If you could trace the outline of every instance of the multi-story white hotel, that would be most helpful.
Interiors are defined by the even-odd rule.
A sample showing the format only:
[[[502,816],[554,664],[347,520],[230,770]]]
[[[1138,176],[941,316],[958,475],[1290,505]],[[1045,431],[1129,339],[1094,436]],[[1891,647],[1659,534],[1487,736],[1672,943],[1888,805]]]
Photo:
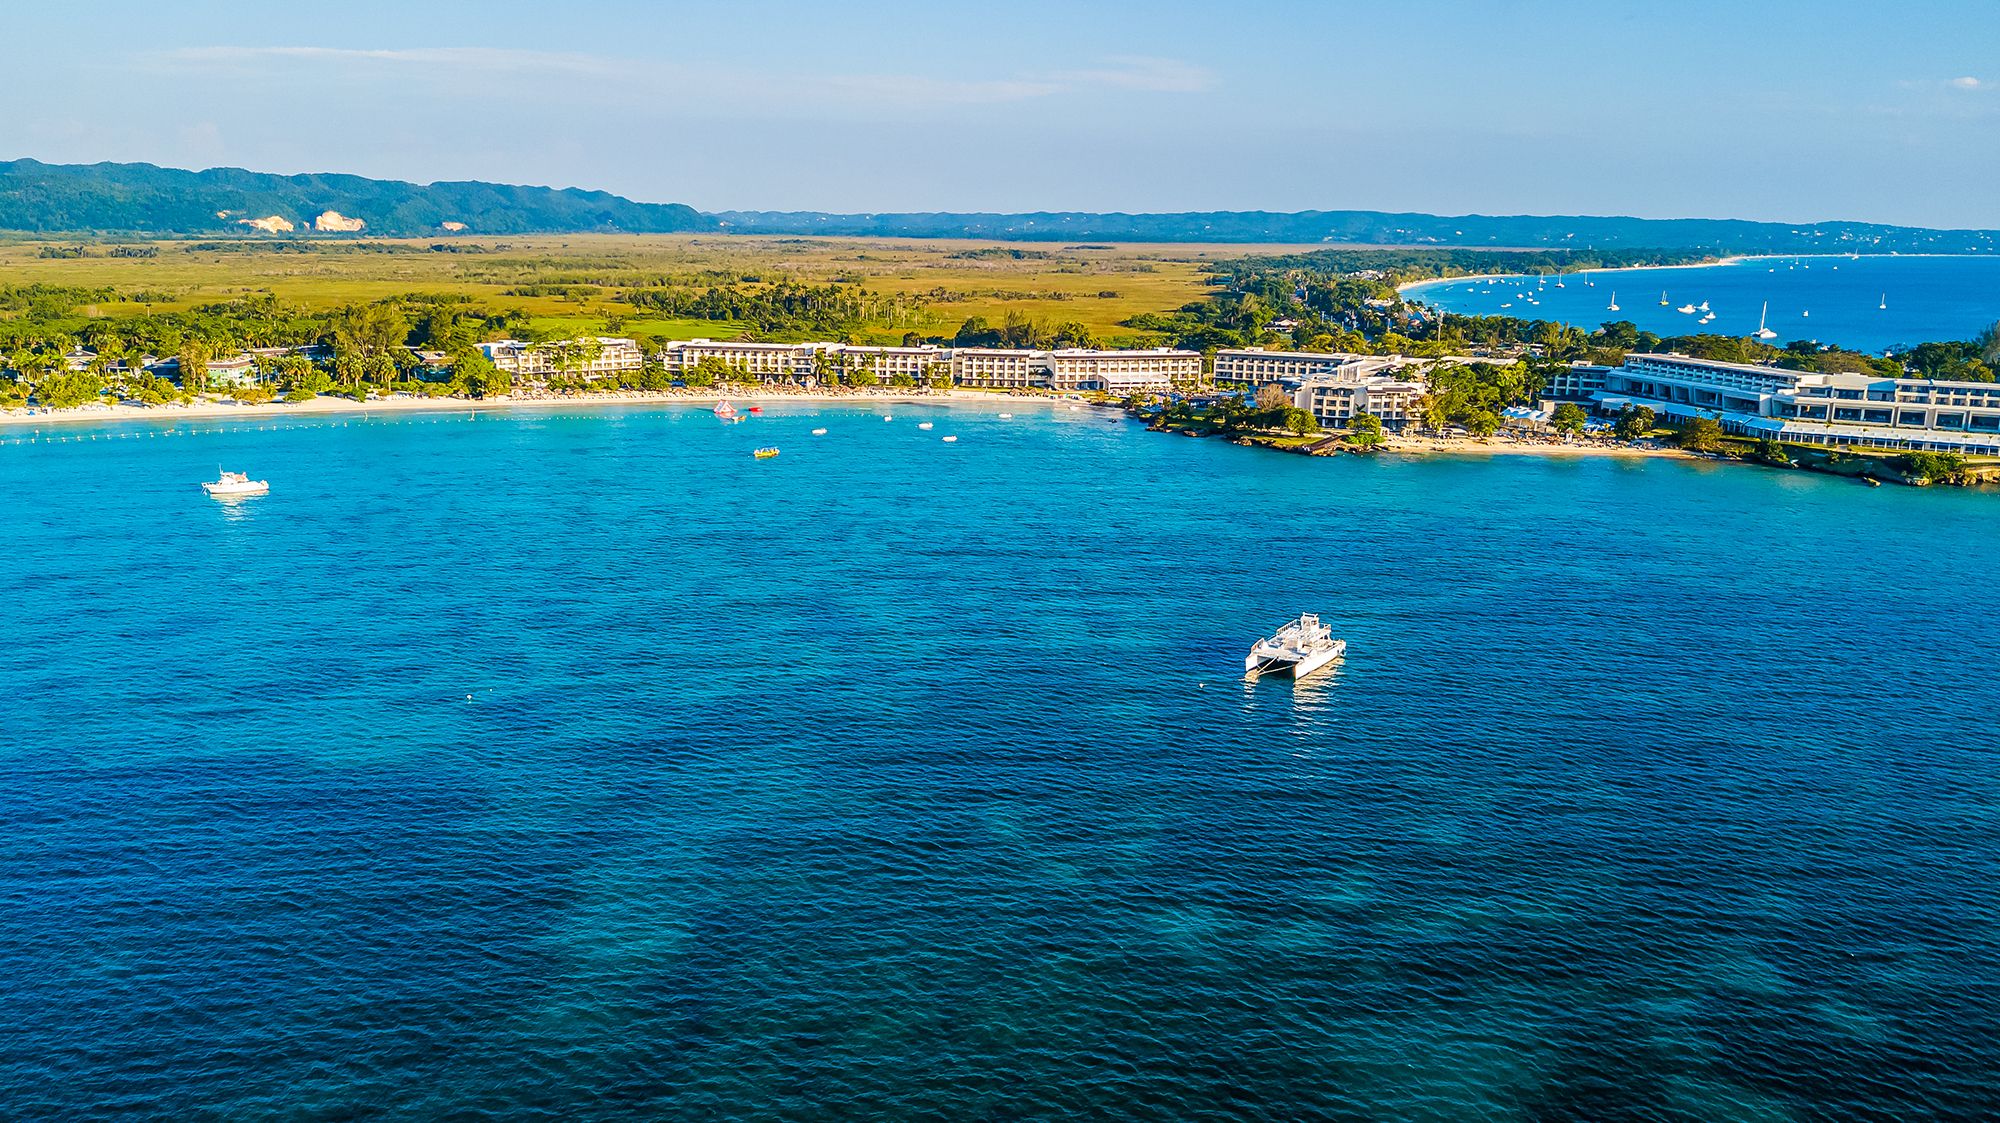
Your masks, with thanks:
[[[618,337],[596,337],[533,344],[515,340],[507,340],[478,344],[479,348],[498,369],[512,376],[528,380],[545,379],[552,374],[565,373],[591,378],[638,371],[643,367],[643,354],[633,339]]]
[[[954,383],[963,386],[993,389],[1025,389],[1046,388],[1050,381],[1049,356],[1047,352],[1017,349],[958,348],[950,351],[950,362]]]
[[[1311,413],[1322,425],[1346,429],[1357,414],[1365,412],[1378,417],[1386,429],[1399,430],[1419,419],[1428,387],[1423,381],[1387,375],[1378,375],[1355,380],[1340,375],[1309,380],[1293,393],[1294,405]]]
[[[899,375],[908,376],[914,383],[923,384],[936,372],[949,370],[951,353],[935,345],[911,347],[837,345],[822,345],[821,365],[836,364],[850,374],[863,369],[871,371],[881,383],[886,384]]]
[[[1170,390],[1176,385],[1192,386],[1202,379],[1202,357],[1199,352],[1173,349],[1120,350],[1061,349],[1048,353],[1051,388],[1059,391],[1094,390],[1117,394]]]
[[[1393,369],[1404,361],[1396,357],[1366,356],[1356,354],[1270,351],[1259,348],[1217,350],[1214,363],[1214,380],[1219,384],[1238,384],[1256,387],[1268,384],[1298,385],[1315,378],[1344,377],[1351,381]]]
[[[828,344],[798,343],[723,342],[699,338],[691,340],[670,342],[666,345],[665,363],[669,371],[678,374],[691,370],[705,359],[716,359],[741,373],[762,381],[804,381],[816,378],[818,350]]]
[[[1612,368],[1576,360],[1551,376],[1547,397],[1555,400],[1581,402],[1589,401],[1594,394],[1605,389],[1605,380]]]
[[[1858,446],[2000,455],[2000,384],[1883,377],[1871,374],[1802,372],[1771,367],[1702,360],[1676,354],[1634,354],[1605,374],[1604,388],[1590,397],[1597,409],[1611,414],[1633,405],[1644,405],[1668,417],[1712,417],[1728,430],[1745,435],[1829,446]]]

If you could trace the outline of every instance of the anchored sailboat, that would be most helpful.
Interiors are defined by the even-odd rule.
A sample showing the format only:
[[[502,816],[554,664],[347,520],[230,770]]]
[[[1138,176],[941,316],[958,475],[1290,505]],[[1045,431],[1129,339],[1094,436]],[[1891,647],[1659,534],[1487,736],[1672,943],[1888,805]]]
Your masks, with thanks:
[[[1776,337],[1778,333],[1765,326],[1768,313],[1768,300],[1763,306],[1760,316],[1759,328],[1753,334],[1753,338],[1768,340]]]

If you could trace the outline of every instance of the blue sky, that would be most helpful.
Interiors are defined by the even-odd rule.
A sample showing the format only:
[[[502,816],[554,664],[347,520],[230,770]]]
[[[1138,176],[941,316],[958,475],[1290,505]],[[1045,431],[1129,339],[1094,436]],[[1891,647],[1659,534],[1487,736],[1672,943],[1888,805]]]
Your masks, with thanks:
[[[1018,210],[1384,209],[1453,213],[1577,213],[1808,220],[1846,218],[1945,226],[2000,226],[2000,1],[1970,0],[1583,3],[1570,0],[1405,0],[1395,3],[833,3],[454,0],[133,3],[114,1],[9,11],[10,70],[0,88],[0,154],[74,163],[101,160],[586,186],[709,209]]]

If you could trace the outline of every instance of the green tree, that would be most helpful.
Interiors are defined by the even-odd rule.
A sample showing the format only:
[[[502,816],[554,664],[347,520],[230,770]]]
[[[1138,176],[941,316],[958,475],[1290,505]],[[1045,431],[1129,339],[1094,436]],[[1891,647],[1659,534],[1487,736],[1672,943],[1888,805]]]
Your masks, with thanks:
[[[1650,408],[1642,405],[1627,405],[1620,413],[1614,425],[1614,434],[1620,439],[1629,441],[1644,438],[1652,432],[1657,423],[1656,413]]]
[[[1362,448],[1375,448],[1383,442],[1383,426],[1379,417],[1366,411],[1355,413],[1349,423],[1348,442]]]
[[[178,359],[181,388],[192,393],[205,392],[208,388],[208,364],[212,356],[209,346],[204,340],[189,338],[181,346]]]
[[[1680,427],[1675,439],[1678,446],[1688,451],[1704,453],[1713,453],[1722,450],[1724,434],[1719,422],[1711,418],[1697,417],[1689,420]]]
[[[1965,461],[1963,457],[1955,454],[1930,452],[1909,452],[1893,459],[1892,464],[1907,477],[1926,483],[1946,482],[1955,478],[1964,471]]]
[[[1588,420],[1588,414],[1576,403],[1562,403],[1554,409],[1551,419],[1551,426],[1558,432],[1570,435],[1581,434]]]
[[[1490,437],[1497,432],[1500,424],[1498,415],[1494,411],[1481,409],[1472,411],[1463,417],[1461,422],[1468,432],[1477,437]]]

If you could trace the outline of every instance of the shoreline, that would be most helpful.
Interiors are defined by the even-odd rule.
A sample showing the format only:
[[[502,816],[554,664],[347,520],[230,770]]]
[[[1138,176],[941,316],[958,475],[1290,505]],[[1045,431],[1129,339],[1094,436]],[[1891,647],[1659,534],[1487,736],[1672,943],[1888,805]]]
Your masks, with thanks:
[[[1996,256],[1989,254],[1907,253],[1864,253],[1860,254],[1819,252],[1814,253],[1774,254],[1769,253],[1728,255],[1709,261],[1670,265],[1646,265],[1591,269],[1586,271],[1594,274],[1614,274],[1623,272],[1680,270],[1712,268],[1765,260],[1871,259],[1948,259],[1981,258]],[[1402,295],[1419,288],[1469,281],[1495,281],[1532,276],[1518,273],[1483,273],[1451,276],[1406,282],[1397,286],[1397,294]],[[1569,270],[1559,275],[1574,276],[1587,270]]]
[[[1832,255],[1733,255],[1708,261],[1669,265],[1649,265],[1567,271],[1557,275],[1571,276],[1586,272],[1594,274],[1610,274],[1623,272],[1701,269],[1732,265],[1747,261],[1773,257],[1795,258],[1809,256],[1848,257],[1844,254]],[[1464,282],[1497,281],[1513,278],[1524,278],[1532,275],[1516,273],[1487,273],[1450,276],[1409,282],[1396,286],[1399,297],[1419,288]]]
[[[742,393],[695,393],[664,391],[626,391],[565,397],[471,399],[452,397],[389,399],[360,402],[328,394],[298,403],[278,401],[260,404],[205,402],[186,405],[85,407],[30,413],[23,409],[0,410],[0,430],[44,425],[65,427],[82,423],[145,421],[160,422],[291,418],[338,415],[384,415],[444,411],[492,412],[578,406],[677,405],[711,407],[718,402],[893,405],[988,404],[999,406],[1056,405],[1096,405],[1085,400],[1032,396],[1010,397],[1002,393],[956,390],[927,393],[895,392],[790,392],[765,390]]]

